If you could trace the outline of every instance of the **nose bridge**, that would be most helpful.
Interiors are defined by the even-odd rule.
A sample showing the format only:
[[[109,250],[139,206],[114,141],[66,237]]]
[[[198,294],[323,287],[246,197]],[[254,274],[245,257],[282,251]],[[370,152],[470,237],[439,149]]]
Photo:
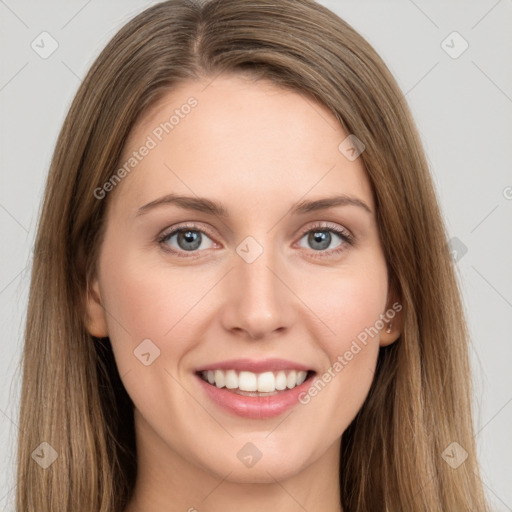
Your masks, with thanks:
[[[268,314],[274,309],[278,283],[276,278],[270,269],[275,268],[276,252],[275,248],[271,247],[270,237],[266,237],[264,246],[250,236],[237,247],[237,253],[239,257],[236,270],[237,276],[240,280],[241,290],[241,301],[247,303],[250,307],[252,302],[257,302],[261,310],[266,309]]]
[[[271,246],[271,236],[267,236],[262,244],[252,237],[248,237],[241,242],[236,249],[235,260],[235,269],[231,276],[228,305],[230,313],[228,317],[230,327],[246,330],[253,337],[259,337],[286,326],[289,320],[289,298],[285,295],[290,293],[278,277],[280,270],[285,267],[277,260],[279,252],[276,247]]]

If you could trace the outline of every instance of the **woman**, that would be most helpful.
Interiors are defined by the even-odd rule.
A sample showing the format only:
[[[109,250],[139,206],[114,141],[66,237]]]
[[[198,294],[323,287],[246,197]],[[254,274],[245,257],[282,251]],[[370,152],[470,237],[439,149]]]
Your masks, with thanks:
[[[352,28],[328,10],[309,0],[219,0],[201,3],[173,0],[149,8],[123,27],[97,59],[78,91],[60,135],[51,166],[36,244],[25,342],[17,498],[19,511],[262,510],[401,511],[487,510],[478,473],[472,427],[466,328],[443,225],[422,148],[400,90],[376,52]]]

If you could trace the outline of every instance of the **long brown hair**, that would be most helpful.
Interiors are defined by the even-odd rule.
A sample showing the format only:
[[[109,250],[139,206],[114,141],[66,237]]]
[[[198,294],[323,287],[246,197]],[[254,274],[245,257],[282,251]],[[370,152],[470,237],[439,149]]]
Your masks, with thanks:
[[[87,284],[94,272],[109,197],[99,201],[94,194],[115,172],[125,142],[138,118],[179,82],[226,73],[244,73],[298,91],[329,107],[347,133],[354,134],[366,145],[361,156],[376,197],[377,219],[391,284],[403,305],[403,328],[398,341],[380,350],[374,381],[364,405],[342,437],[340,487],[344,512],[399,511],[431,512],[487,510],[478,473],[473,434],[466,326],[444,227],[421,144],[402,94],[381,58],[357,32],[328,9],[310,0],[215,0],[207,2],[172,0],[149,7],[123,27],[100,54],[77,92],[59,136],[50,169],[35,248],[24,349],[16,503],[18,512],[45,512],[67,510],[75,512],[121,512],[134,486],[137,468],[133,424],[133,406],[121,382],[108,340],[103,343],[87,334],[84,321]],[[444,460],[442,453],[454,441],[469,455],[456,469]],[[31,456],[37,447],[46,458],[50,452],[47,442],[58,456],[46,470]]]

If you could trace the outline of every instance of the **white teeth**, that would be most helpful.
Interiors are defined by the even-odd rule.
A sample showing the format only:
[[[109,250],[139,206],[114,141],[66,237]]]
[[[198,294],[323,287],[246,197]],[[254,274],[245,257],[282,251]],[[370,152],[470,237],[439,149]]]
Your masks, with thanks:
[[[235,371],[233,370],[229,370],[226,372],[225,381],[225,386],[229,389],[234,389],[238,387],[238,377]]]
[[[225,381],[224,372],[220,370],[215,370],[215,385],[219,388],[220,388],[224,387],[225,383]]]
[[[273,372],[266,372],[258,375],[257,380],[257,388],[258,392],[271,392],[275,391],[275,378]]]
[[[238,378],[238,388],[242,391],[257,391],[257,375],[251,372],[241,371]]]
[[[295,370],[293,370],[288,374],[287,379],[287,387],[290,389],[294,387],[295,387],[297,379],[297,375]]]
[[[278,390],[282,390],[286,389],[286,385],[287,381],[286,375],[284,371],[279,371],[276,376],[275,379],[275,389]]]
[[[236,389],[247,392],[254,392],[269,393],[293,388],[302,384],[305,380],[307,376],[307,372],[294,370],[273,372],[269,371],[258,374],[247,371],[241,371],[238,373],[234,370],[210,370],[202,372],[202,379],[219,388]]]
[[[305,380],[307,375],[307,372],[303,372],[303,371],[297,373],[297,380],[296,385],[298,386],[302,384]]]

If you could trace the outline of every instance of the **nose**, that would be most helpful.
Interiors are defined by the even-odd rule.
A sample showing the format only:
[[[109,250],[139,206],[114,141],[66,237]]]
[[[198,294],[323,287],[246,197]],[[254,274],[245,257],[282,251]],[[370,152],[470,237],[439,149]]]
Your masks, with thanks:
[[[262,254],[255,261],[249,262],[234,253],[234,268],[226,279],[223,297],[225,298],[222,306],[221,317],[224,329],[253,340],[267,338],[279,332],[283,332],[291,326],[293,321],[294,299],[293,293],[287,285],[283,261],[278,261],[271,249],[264,249]]]

